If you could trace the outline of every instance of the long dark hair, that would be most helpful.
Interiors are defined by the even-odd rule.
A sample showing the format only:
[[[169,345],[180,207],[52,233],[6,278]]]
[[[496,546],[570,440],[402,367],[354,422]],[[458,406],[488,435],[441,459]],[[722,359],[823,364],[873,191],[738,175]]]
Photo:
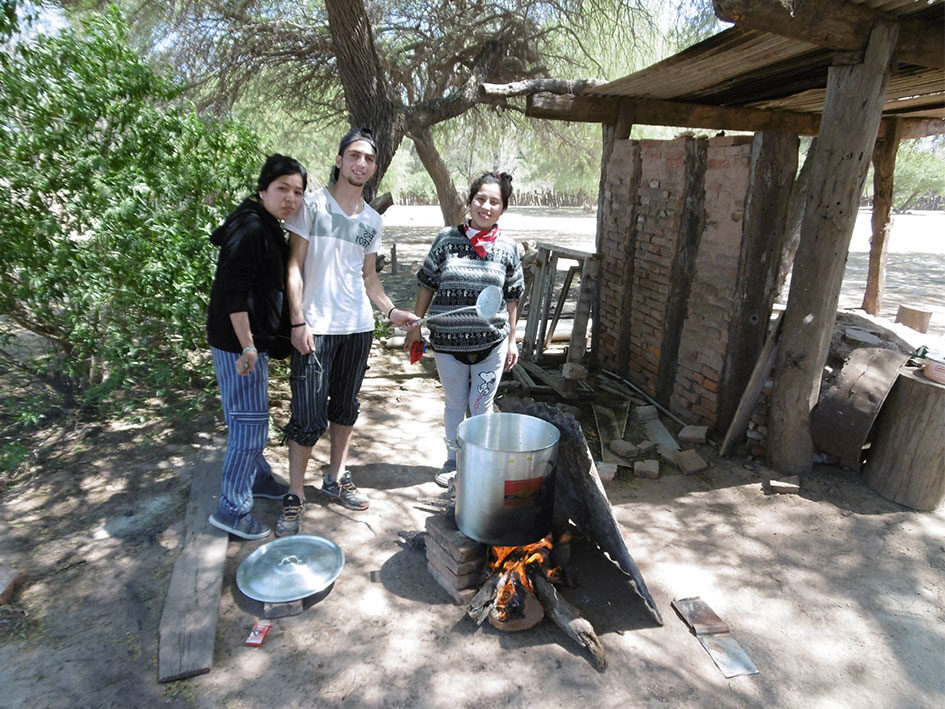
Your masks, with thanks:
[[[257,183],[257,192],[265,191],[273,181],[285,175],[299,174],[302,180],[303,192],[307,186],[307,172],[303,166],[296,160],[290,157],[276,153],[268,156],[261,170]]]
[[[508,208],[509,199],[512,194],[512,176],[506,172],[486,172],[471,183],[467,202],[467,206],[471,204],[473,199],[480,189],[485,184],[498,184],[500,188],[500,192],[503,206],[503,210]]]

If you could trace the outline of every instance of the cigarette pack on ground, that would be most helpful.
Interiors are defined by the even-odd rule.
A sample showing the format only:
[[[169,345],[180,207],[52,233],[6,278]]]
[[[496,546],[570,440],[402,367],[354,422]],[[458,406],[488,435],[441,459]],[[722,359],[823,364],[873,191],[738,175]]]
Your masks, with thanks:
[[[260,620],[255,623],[245,644],[249,646],[258,646],[262,645],[272,625],[271,621]]]

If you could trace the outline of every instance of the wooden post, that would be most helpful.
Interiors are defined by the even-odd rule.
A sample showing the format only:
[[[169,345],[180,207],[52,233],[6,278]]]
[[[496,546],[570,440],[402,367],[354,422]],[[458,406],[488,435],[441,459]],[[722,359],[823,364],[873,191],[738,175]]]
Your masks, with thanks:
[[[866,287],[862,303],[863,311],[876,316],[880,311],[885,284],[888,240],[891,224],[890,216],[892,208],[895,160],[899,145],[899,119],[892,118],[887,121],[887,133],[883,138],[876,141],[872,157],[874,169],[874,197],[871,222],[872,230],[868,271]]]
[[[776,371],[769,423],[769,450],[773,466],[784,473],[807,473],[812,467],[813,445],[810,432],[810,412],[816,402],[833,327],[846,258],[873,143],[878,130],[899,25],[883,21],[873,28],[863,62],[830,67],[819,143],[814,158],[799,247],[794,266],[781,343],[776,362]]]
[[[747,381],[763,348],[768,331],[771,311],[777,292],[778,266],[786,235],[785,222],[796,171],[799,139],[797,135],[776,131],[756,133],[753,141],[748,193],[745,198],[745,212],[735,293],[735,303],[730,321],[717,408],[716,430],[724,431],[735,414]]]
[[[789,203],[785,229],[786,237],[780,260],[776,293],[779,295],[787,281],[787,277],[791,270],[800,239],[800,232],[808,190],[810,174],[810,170],[814,162],[813,157],[816,151],[817,139],[815,136],[811,141],[806,154],[804,163],[795,180]]]
[[[555,329],[560,319],[575,273],[582,267],[579,265],[569,267],[561,292],[548,328],[545,335],[544,344],[544,349],[548,349],[551,345],[553,338]]]
[[[657,368],[654,398],[668,408],[676,380],[680,345],[692,283],[694,279],[699,245],[705,226],[705,178],[708,143],[707,139],[687,138],[685,142],[684,187],[684,205],[679,223],[669,282],[670,290],[664,307],[659,357]]]
[[[540,294],[540,311],[539,330],[536,338],[534,358],[537,362],[545,350],[545,338],[551,311],[551,303],[556,279],[558,258],[554,252],[550,251],[545,275],[543,281],[543,290]]]
[[[527,361],[534,360],[536,356],[537,342],[539,325],[542,314],[544,286],[544,282],[547,275],[547,267],[550,256],[550,250],[539,246],[536,259],[536,270],[532,282],[530,290],[528,313],[520,357]]]
[[[869,451],[864,473],[866,483],[883,497],[918,510],[931,511],[945,502],[945,437],[942,432],[945,419],[945,385],[935,382],[919,373],[902,369],[874,426],[875,435]]]

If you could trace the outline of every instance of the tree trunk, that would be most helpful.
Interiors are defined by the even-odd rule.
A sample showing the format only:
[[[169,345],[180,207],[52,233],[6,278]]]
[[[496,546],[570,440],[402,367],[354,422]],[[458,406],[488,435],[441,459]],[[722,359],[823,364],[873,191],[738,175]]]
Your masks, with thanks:
[[[428,127],[410,129],[408,134],[416,148],[418,157],[434,183],[445,226],[461,224],[466,212],[466,206],[461,194],[457,189],[450,175],[449,170],[437,150],[433,140],[432,129]]]
[[[780,296],[792,267],[800,240],[801,223],[803,219],[810,178],[810,173],[818,139],[814,137],[809,146],[806,154],[805,161],[795,181],[789,203],[785,230],[786,234],[786,239],[780,259],[778,278],[776,290],[776,299]]]
[[[799,244],[784,321],[784,331],[777,359],[769,429],[769,447],[772,465],[784,473],[808,472],[812,465],[813,445],[810,430],[810,411],[817,401],[842,282],[843,273],[869,159],[877,134],[899,25],[883,21],[873,28],[862,64],[833,66],[828,71],[827,89],[818,147],[814,159]]]
[[[377,173],[365,187],[364,200],[370,202],[405,133],[403,106],[394,98],[376,51],[372,29],[363,3],[346,0],[326,0],[325,4],[328,15],[333,51],[351,125],[371,127],[377,141]]]
[[[885,498],[918,510],[929,511],[936,509],[945,501],[945,439],[942,435],[942,422],[945,418],[945,385],[936,382],[919,373],[903,368],[874,426],[874,436],[864,471],[865,483]]]
[[[892,207],[895,163],[899,144],[899,119],[892,118],[887,121],[887,131],[885,136],[876,142],[872,157],[874,169],[874,195],[871,224],[872,232],[870,246],[869,267],[865,292],[862,304],[863,310],[872,315],[877,315],[881,307],[885,284],[888,240],[891,224],[890,216]]]

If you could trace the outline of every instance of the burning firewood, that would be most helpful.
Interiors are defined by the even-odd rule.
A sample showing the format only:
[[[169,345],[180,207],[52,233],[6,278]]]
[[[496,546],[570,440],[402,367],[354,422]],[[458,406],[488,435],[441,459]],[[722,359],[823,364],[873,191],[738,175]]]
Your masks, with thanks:
[[[588,650],[600,670],[606,669],[605,651],[590,622],[580,616],[578,609],[558,595],[553,582],[559,579],[559,569],[551,568],[552,546],[549,536],[537,543],[520,547],[491,547],[489,567],[491,574],[469,605],[466,613],[480,625],[487,619],[497,629],[505,631],[518,631],[533,627],[546,615],[570,637]]]
[[[498,576],[493,607],[489,615],[489,621],[496,629],[511,631],[523,630],[535,626],[544,616],[544,611],[534,592],[533,579],[537,577],[546,578],[555,574],[549,563],[552,546],[550,536],[533,544],[522,546],[493,546],[490,550],[490,571]]]
[[[514,632],[528,629],[538,624],[544,617],[544,608],[532,591],[523,584],[512,571],[507,571],[498,578],[497,587],[502,590],[498,592],[488,616],[489,623],[497,629],[507,632]]]

